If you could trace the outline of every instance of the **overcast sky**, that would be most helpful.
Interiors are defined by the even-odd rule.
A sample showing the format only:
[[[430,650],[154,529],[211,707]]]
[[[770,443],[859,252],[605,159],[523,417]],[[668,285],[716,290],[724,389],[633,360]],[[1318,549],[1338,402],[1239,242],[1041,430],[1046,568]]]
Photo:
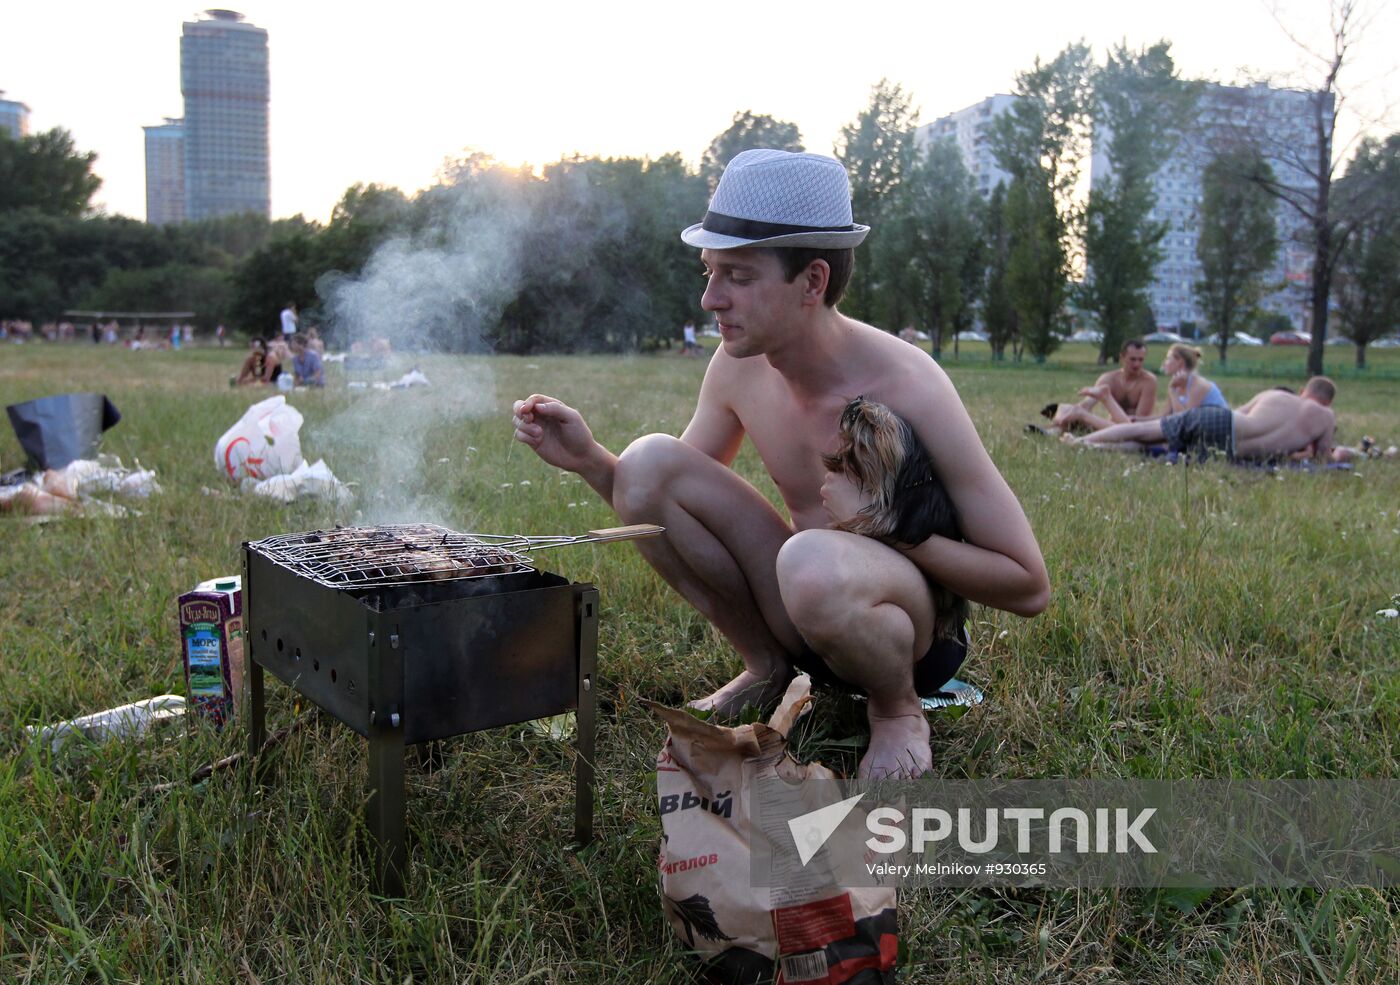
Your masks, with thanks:
[[[1190,76],[1229,82],[1261,75],[1304,81],[1310,67],[1262,0],[1117,0],[965,2],[770,2],[677,5],[660,0],[596,0],[592,3],[436,3],[408,0],[362,7],[311,0],[229,3],[270,34],[272,214],[325,219],[347,186],[378,181],[411,193],[431,183],[441,161],[473,147],[508,163],[546,164],[565,156],[655,156],[677,150],[692,164],[741,109],[798,123],[807,149],[829,154],[842,124],[855,117],[882,76],[905,86],[925,123],[1013,86],[1015,73],[1082,37],[1099,53],[1118,40],[1137,46],[1169,38],[1178,65]],[[61,126],[71,131],[80,149],[98,152],[99,203],[109,211],[144,218],[143,126],[181,115],[179,44],[182,21],[195,19],[198,6],[155,0],[133,3],[8,0],[0,4],[0,90],[31,107],[31,132]],[[1342,80],[1356,94],[1352,104],[1387,132],[1400,127],[1393,104],[1400,101],[1400,3],[1376,14]],[[1329,46],[1328,0],[1282,0],[1279,17],[1294,34],[1321,50]]]

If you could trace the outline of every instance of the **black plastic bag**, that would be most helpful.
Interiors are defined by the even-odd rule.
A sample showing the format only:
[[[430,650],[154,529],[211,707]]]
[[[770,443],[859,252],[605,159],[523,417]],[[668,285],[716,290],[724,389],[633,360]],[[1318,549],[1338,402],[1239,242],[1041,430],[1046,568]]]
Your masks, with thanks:
[[[114,426],[121,418],[119,411],[104,394],[76,393],[46,397],[6,407],[11,425],[21,446],[27,454],[31,467],[38,469],[60,469],[75,460],[95,458],[102,433]]]

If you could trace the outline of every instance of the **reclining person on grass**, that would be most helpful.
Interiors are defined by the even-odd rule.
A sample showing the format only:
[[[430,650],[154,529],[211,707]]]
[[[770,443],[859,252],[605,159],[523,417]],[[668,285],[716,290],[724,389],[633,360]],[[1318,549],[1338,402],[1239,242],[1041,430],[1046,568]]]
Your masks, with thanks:
[[[1261,392],[1237,411],[1215,406],[1203,406],[1155,420],[1111,426],[1080,438],[1064,435],[1063,440],[1072,444],[1126,451],[1142,451],[1145,447],[1165,442],[1171,452],[1194,454],[1200,460],[1213,451],[1221,452],[1231,461],[1314,460],[1329,463],[1336,418],[1331,407],[1337,389],[1329,378],[1312,377],[1300,396],[1277,388]]]
[[[1143,368],[1147,352],[1145,343],[1136,337],[1125,341],[1120,348],[1119,368],[1102,374],[1093,385],[1078,391],[1084,399],[1077,403],[1047,405],[1041,413],[1051,418],[1053,425],[1068,430],[1074,428],[1096,431],[1108,427],[1154,416],[1157,396],[1157,377]],[[1108,418],[1100,416],[1092,411],[1096,403],[1102,403]]]
[[[931,768],[930,730],[920,703],[921,661],[937,658],[938,590],[1030,617],[1048,604],[1049,584],[1041,553],[1020,505],[987,454],[957,393],[939,365],[896,337],[847,317],[836,310],[867,227],[852,222],[848,179],[839,162],[815,155],[753,149],[728,163],[704,220],[681,235],[699,249],[707,282],[701,307],[716,314],[723,342],[708,365],[694,415],[680,439],[659,433],[640,437],[617,457],[597,442],[576,409],[538,393],[514,404],[515,436],[551,465],[576,472],[628,523],[660,523],[667,533],[637,544],[649,563],[731,642],[744,663],[742,674],[695,705],[725,715],[778,699],[796,667],[822,667],[850,688],[866,692],[872,740],[859,768],[862,776],[921,775]],[[935,535],[915,544],[892,543],[828,527],[831,521],[852,518],[867,504],[848,487],[828,486],[822,456],[837,451],[841,413],[856,394],[865,394],[904,417],[931,458],[959,517],[963,540]],[[747,434],[784,500],[788,517],[729,468]]]

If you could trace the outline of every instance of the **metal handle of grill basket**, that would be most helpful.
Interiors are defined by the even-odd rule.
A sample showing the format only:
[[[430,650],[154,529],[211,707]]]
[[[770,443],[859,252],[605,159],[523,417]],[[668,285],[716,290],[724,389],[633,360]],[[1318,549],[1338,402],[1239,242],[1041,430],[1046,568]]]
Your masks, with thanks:
[[[592,530],[588,532],[586,542],[598,543],[638,539],[658,535],[664,532],[665,528],[661,526],[652,524],[633,524],[622,526]]]

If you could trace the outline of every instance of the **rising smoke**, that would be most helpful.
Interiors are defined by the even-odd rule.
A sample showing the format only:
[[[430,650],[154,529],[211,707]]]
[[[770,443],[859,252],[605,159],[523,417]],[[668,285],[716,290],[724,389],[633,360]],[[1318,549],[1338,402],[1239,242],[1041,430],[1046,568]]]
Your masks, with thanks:
[[[351,405],[312,431],[316,447],[345,470],[342,478],[357,482],[358,523],[421,521],[453,525],[441,492],[427,483],[428,439],[458,430],[464,421],[497,413],[494,374],[482,359],[433,358],[448,353],[489,353],[490,345],[485,335],[519,292],[527,213],[519,201],[501,190],[472,183],[438,188],[432,221],[422,231],[389,239],[376,250],[359,275],[328,274],[316,285],[330,332],[352,353],[346,370],[352,379],[392,383],[412,368],[421,370],[429,379],[429,386],[386,390],[370,387],[354,391]],[[376,355],[391,352],[384,369],[377,368]]]

